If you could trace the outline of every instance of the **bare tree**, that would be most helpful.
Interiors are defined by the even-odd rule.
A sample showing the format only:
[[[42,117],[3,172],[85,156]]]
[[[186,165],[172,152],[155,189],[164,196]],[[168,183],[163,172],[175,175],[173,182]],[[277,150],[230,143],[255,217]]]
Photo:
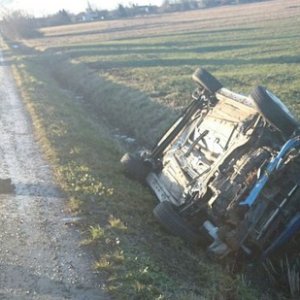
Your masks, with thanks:
[[[37,29],[37,23],[35,18],[24,13],[25,12],[19,11],[13,11],[15,12],[7,13],[2,19],[1,24],[1,28],[2,34],[8,38],[12,39],[25,38],[31,38],[35,37],[39,35],[39,33]]]

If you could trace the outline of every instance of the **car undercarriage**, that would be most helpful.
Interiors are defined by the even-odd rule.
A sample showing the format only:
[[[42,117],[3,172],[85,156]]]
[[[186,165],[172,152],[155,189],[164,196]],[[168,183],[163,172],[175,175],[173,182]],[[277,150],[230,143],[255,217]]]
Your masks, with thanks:
[[[162,137],[151,151],[141,151],[125,154],[121,161],[127,174],[132,178],[146,182],[159,201],[154,210],[154,215],[162,225],[172,233],[178,235],[190,243],[201,243],[205,245],[210,256],[221,259],[232,253],[242,250],[249,255],[267,257],[294,236],[300,227],[300,136],[299,123],[277,97],[266,89],[258,87],[247,97],[233,92],[223,87],[220,82],[205,70],[200,68],[194,73],[193,78],[198,87],[192,96],[193,100],[180,117]]]

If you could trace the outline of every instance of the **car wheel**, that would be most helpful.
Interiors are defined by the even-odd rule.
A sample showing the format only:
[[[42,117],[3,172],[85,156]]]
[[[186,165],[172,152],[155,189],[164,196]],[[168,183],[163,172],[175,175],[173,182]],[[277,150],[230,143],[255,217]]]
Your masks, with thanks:
[[[205,89],[212,93],[214,93],[223,87],[221,83],[212,75],[209,72],[202,68],[198,68],[194,73],[192,77],[194,81],[204,88]]]
[[[299,123],[284,104],[283,104],[279,98],[266,89],[258,85],[250,95],[256,104],[259,110],[266,120],[279,130],[285,135],[289,136],[299,127]]]
[[[143,182],[150,171],[149,168],[144,162],[140,155],[136,154],[125,153],[121,159],[120,161],[123,166],[125,174],[130,178],[133,179]]]
[[[186,241],[192,244],[197,244],[200,240],[200,236],[198,232],[190,225],[175,211],[174,207],[171,203],[167,201],[163,201],[156,206],[153,211],[155,218],[171,233],[180,237]]]

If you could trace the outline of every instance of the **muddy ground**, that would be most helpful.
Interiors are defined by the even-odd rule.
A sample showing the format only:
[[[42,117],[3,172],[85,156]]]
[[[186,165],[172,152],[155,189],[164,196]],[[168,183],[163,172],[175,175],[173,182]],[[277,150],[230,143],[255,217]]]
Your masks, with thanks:
[[[38,146],[34,138],[30,120],[18,95],[8,68],[0,51],[0,179],[0,240],[0,299],[110,299],[101,289],[101,282],[92,269],[92,258],[80,246],[80,234],[76,227],[70,226],[69,217],[64,211],[64,199],[54,184],[50,168],[43,159]],[[11,179],[12,186],[9,181],[4,179]]]

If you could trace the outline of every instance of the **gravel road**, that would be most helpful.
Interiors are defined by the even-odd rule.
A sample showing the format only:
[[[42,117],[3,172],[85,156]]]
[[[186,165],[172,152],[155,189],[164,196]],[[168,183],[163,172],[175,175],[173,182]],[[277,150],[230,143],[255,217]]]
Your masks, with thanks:
[[[15,89],[9,68],[5,63],[0,51],[0,179],[10,178],[15,189],[10,191],[5,188],[0,189],[0,299],[88,299],[109,299],[100,286],[99,280],[91,269],[92,259],[79,245],[80,234],[76,229],[67,224],[64,209],[64,200],[53,183],[51,172],[49,167],[42,157],[38,146],[33,136],[30,120]]]

